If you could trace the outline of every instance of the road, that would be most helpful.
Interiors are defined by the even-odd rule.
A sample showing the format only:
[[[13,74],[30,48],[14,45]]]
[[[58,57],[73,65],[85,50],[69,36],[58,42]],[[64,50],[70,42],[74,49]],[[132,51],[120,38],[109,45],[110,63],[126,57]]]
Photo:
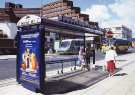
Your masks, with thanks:
[[[16,76],[16,59],[11,59],[7,60],[0,60],[0,80],[2,80],[8,78],[12,78]]]
[[[16,77],[16,59],[10,59],[6,60],[0,60],[0,80],[7,79],[8,78],[12,78]],[[48,64],[46,65],[47,71],[60,68],[61,66],[61,64],[58,65],[58,63],[56,64]],[[96,62],[98,60],[102,60],[104,58],[104,54],[97,52],[96,55]],[[71,64],[67,63],[66,64],[65,62],[64,67],[71,66]],[[130,52],[134,52],[135,50],[130,50]],[[120,56],[123,55],[122,53]]]

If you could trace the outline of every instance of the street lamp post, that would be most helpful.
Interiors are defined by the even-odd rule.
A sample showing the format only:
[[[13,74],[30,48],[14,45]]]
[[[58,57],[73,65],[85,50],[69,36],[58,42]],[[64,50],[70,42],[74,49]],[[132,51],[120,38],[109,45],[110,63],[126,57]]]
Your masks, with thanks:
[[[41,5],[40,12],[40,16],[42,19],[42,14],[43,16],[42,12],[43,2],[43,0],[40,1]]]

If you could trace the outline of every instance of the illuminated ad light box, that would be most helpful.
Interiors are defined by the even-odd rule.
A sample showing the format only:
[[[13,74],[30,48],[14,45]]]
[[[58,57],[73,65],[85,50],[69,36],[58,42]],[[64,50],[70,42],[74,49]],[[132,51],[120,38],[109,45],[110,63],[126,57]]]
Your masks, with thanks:
[[[44,27],[45,26],[41,25],[41,18],[37,16],[32,15],[28,15],[19,20],[21,21],[19,21],[17,24],[18,28],[18,41],[17,48],[18,46],[17,63],[17,81],[21,84],[28,89],[29,89],[36,92],[42,90],[43,90],[44,85],[45,71],[44,53]]]

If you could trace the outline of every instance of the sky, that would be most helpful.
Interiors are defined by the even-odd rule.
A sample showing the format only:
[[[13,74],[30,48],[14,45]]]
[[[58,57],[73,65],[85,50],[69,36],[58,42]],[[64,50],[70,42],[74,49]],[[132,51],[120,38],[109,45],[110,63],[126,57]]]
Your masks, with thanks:
[[[82,13],[89,14],[89,17],[90,21],[96,21],[98,22],[100,27],[104,28],[105,27],[110,27],[124,25],[132,29],[134,37],[135,37],[135,11],[134,13],[135,7],[135,0],[71,0],[74,2],[74,6],[80,7]],[[50,2],[57,1],[55,0],[0,0],[0,7],[4,7],[4,2],[7,1],[13,2],[16,3],[20,3],[24,5],[24,7],[40,7],[43,3],[43,5],[48,3]]]

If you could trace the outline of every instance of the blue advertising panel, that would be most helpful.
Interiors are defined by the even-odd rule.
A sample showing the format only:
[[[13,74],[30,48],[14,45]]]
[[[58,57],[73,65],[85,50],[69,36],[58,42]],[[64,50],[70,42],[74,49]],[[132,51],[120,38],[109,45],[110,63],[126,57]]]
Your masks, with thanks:
[[[44,84],[45,69],[44,56],[44,27],[40,27],[40,25],[36,25],[34,26],[29,26],[29,28],[28,29],[22,28],[21,29],[18,33],[18,38],[19,36],[18,43],[18,48],[17,65],[17,81],[27,88],[31,90],[37,91],[35,90],[41,90],[43,88]]]

